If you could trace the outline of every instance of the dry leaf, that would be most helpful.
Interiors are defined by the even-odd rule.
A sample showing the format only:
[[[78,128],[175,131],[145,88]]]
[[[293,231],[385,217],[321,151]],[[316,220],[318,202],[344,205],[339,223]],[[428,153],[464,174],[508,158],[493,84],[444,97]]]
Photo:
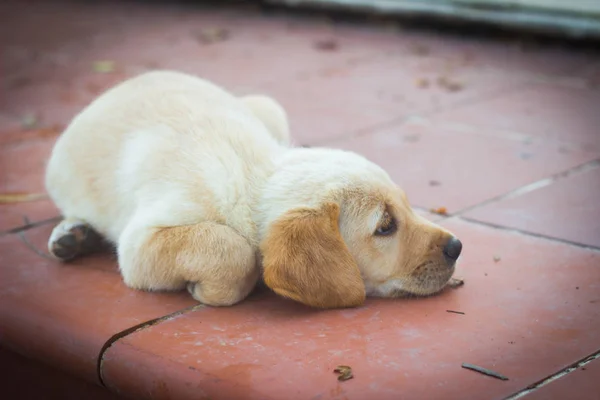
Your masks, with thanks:
[[[425,78],[418,78],[416,82],[417,87],[422,88],[428,88],[430,84],[429,80]]]
[[[103,60],[101,61],[97,61],[93,63],[93,68],[94,72],[101,73],[110,73],[115,71],[116,65],[114,61],[107,60]]]
[[[229,31],[223,28],[208,28],[202,30],[197,34],[197,38],[201,43],[208,44],[226,40],[230,37]]]
[[[0,195],[0,204],[6,204],[28,202],[35,201],[47,198],[47,195],[44,193],[4,193]]]
[[[454,92],[462,90],[464,88],[463,84],[457,81],[455,81],[447,77],[441,76],[443,77],[439,77],[437,81],[438,85],[450,92]]]
[[[334,371],[335,372],[339,374],[338,379],[340,381],[345,381],[353,378],[353,375],[352,370],[350,366],[340,365],[335,368]]]
[[[412,52],[417,55],[424,56],[430,54],[430,49],[426,46],[421,44],[417,44],[412,47]]]
[[[323,39],[325,40],[320,40],[315,42],[314,45],[315,48],[322,51],[333,51],[338,50],[339,46],[338,42],[332,39]]]
[[[440,207],[438,208],[434,208],[429,211],[435,214],[442,215],[448,215],[446,207]]]

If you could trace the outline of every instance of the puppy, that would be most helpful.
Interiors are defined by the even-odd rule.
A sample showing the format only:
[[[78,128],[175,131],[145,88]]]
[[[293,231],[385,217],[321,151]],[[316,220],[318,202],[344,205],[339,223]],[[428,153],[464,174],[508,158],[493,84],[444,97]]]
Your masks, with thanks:
[[[440,291],[449,282],[463,245],[451,233],[413,213],[404,193],[379,166],[352,152],[320,148],[292,148],[285,110],[275,101],[265,96],[236,97],[205,80],[177,72],[155,71],[130,79],[105,92],[75,118],[56,143],[47,166],[46,188],[65,218],[49,237],[49,252],[63,261],[92,252],[102,237],[116,246],[120,271],[127,287],[145,290],[178,290],[187,287],[194,298],[207,305],[228,306],[245,299],[262,275],[265,284],[278,294],[316,308],[341,308],[362,305],[366,296],[397,297],[405,295],[429,295]]]

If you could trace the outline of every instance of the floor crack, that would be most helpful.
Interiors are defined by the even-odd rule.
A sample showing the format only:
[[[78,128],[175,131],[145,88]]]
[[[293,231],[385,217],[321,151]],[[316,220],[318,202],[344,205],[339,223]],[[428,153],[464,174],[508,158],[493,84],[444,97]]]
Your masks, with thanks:
[[[107,387],[104,381],[103,374],[102,375],[104,358],[106,353],[113,344],[119,340],[129,335],[177,317],[184,314],[206,307],[204,304],[198,304],[161,317],[146,321],[119,332],[113,335],[105,342],[100,351],[97,360],[97,377],[102,386]]]

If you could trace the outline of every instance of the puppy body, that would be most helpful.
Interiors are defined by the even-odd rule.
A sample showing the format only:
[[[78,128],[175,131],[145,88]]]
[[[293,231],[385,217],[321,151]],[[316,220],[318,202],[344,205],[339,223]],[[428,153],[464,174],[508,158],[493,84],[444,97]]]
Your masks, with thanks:
[[[197,300],[210,305],[232,305],[246,297],[255,284],[263,267],[265,281],[275,292],[309,305],[327,308],[360,305],[366,295],[396,296],[404,293],[427,294],[439,291],[452,275],[453,267],[439,254],[451,234],[413,214],[401,191],[382,169],[357,154],[337,150],[291,148],[286,112],[273,100],[264,96],[235,97],[207,81],[176,72],[161,71],[140,75],[109,90],[78,115],[58,140],[47,167],[46,182],[48,192],[65,217],[50,239],[49,248],[56,255],[61,236],[84,224],[117,245],[120,270],[128,287],[150,290],[176,290],[186,286]],[[388,216],[402,225],[391,235],[373,235]]]

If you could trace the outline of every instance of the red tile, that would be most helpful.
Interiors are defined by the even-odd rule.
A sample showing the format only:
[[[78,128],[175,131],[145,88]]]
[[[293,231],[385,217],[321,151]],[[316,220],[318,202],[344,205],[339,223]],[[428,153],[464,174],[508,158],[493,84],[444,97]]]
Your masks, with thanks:
[[[46,164],[59,131],[46,129],[28,131],[19,131],[0,133],[0,194],[13,194],[17,193],[46,195],[43,178]],[[47,198],[29,202],[0,203],[0,233],[25,225],[29,222],[34,222],[49,219],[60,214],[51,201]]]
[[[444,207],[451,213],[470,207],[528,184],[584,163],[598,157],[600,153],[575,150],[566,151],[558,144],[541,141],[527,142],[483,135],[473,132],[456,131],[440,125],[421,124],[411,122],[371,134],[331,143],[332,146],[355,151],[380,164],[405,191],[413,204],[426,209]]]
[[[526,400],[561,400],[565,399],[576,400],[596,400],[600,391],[600,382],[597,377],[600,376],[600,359],[596,359],[588,364],[571,372],[567,375],[557,379],[545,385],[523,397]]]
[[[406,49],[410,50],[424,60],[434,58],[444,61],[447,65],[459,68],[465,66],[527,75],[533,78],[548,76],[569,76],[599,59],[598,54],[591,50],[583,48],[578,49],[569,44],[549,41],[536,43],[517,37],[510,38],[491,35],[483,35],[479,33],[443,32],[434,30],[410,29],[403,29],[398,38],[407,44],[404,50],[392,55],[398,55],[406,57]]]
[[[559,179],[544,186],[525,193],[489,204],[466,213],[465,217],[476,220],[579,243],[592,246],[600,247],[600,202],[600,167],[596,166],[583,172],[575,173],[565,178]]]
[[[434,59],[422,64],[407,62],[403,57],[396,57],[376,62],[345,66],[313,74],[301,80],[265,85],[265,90],[279,100],[289,112],[294,137],[303,143],[323,143],[332,138],[349,135],[386,123],[413,115],[426,115],[486,96],[491,96],[522,85],[525,78],[517,74],[505,74],[472,68],[453,69],[447,68],[444,62]]]
[[[50,9],[46,14],[52,15],[51,24],[60,26],[61,32],[70,32],[80,40],[74,41],[65,34],[43,40],[35,34],[20,32],[40,21],[25,9],[13,12],[12,29],[19,32],[14,41],[6,45],[4,58],[8,68],[7,87],[12,99],[3,106],[15,116],[36,111],[46,123],[66,122],[93,97],[88,92],[98,92],[121,80],[149,69],[168,68],[200,75],[237,92],[258,91],[264,82],[280,82],[293,79],[300,73],[314,69],[330,69],[354,60],[364,60],[398,47],[396,37],[385,32],[352,30],[346,27],[320,24],[310,21],[301,26],[290,24],[293,19],[264,17],[254,13],[239,15],[200,8],[169,7],[165,8],[126,4],[111,4],[110,7],[95,6],[91,9],[84,7],[72,7],[67,10],[46,5]],[[93,72],[93,63],[99,60],[113,61],[116,72],[101,74]],[[225,31],[228,37],[211,43],[204,43],[206,35],[215,29]],[[322,40],[335,42],[335,48],[320,50],[315,44]],[[92,19],[85,27],[74,21]],[[108,25],[114,26],[109,32],[104,27]],[[116,17],[119,13],[128,17]],[[36,52],[30,49],[38,45]],[[98,12],[94,17],[86,16]]]
[[[18,118],[6,114],[0,113],[0,136],[2,136],[4,132],[11,131],[15,130],[19,128],[21,124],[21,122]]]
[[[97,358],[103,345],[114,335],[136,325],[197,304],[187,293],[150,293],[132,290],[125,287],[118,272],[115,257],[105,256],[88,257],[68,264],[61,264],[46,257],[46,244],[53,225],[45,225],[25,232],[27,243],[18,235],[7,235],[0,237],[0,274],[0,330],[2,334],[2,343],[33,359],[39,360],[89,381],[97,381]]]
[[[416,208],[413,210],[418,214],[429,220],[433,222],[436,222],[445,218],[446,218],[446,216],[439,214],[430,212],[422,209]]]
[[[335,397],[351,399],[434,398],[456,399],[473,398],[500,399],[557,371],[597,349],[600,326],[600,310],[597,306],[600,277],[600,253],[459,221],[449,221],[443,224],[453,230],[465,243],[463,266],[466,286],[427,299],[399,300],[370,300],[362,308],[333,311],[314,311],[266,293],[258,294],[236,306],[228,308],[204,308],[136,332],[116,342],[105,354],[102,373],[106,384],[118,393],[132,397],[173,398],[305,399]],[[509,381],[501,381],[460,368],[464,361],[492,369],[509,377]],[[333,369],[340,364],[352,366],[354,379],[344,382],[337,381]],[[462,311],[464,315],[449,313],[445,310]]]
[[[598,104],[600,100],[600,91],[564,87],[548,85],[533,85],[505,95],[461,107],[436,115],[436,120],[442,123],[458,123],[481,129],[502,129],[510,133],[546,139],[551,139],[573,144],[588,148],[600,149],[600,113],[598,113]]]
[[[44,221],[50,221],[60,217],[60,212],[50,199],[45,199],[36,201],[10,204],[0,204],[0,235],[7,232],[27,226],[34,223],[38,223]]]
[[[119,400],[120,398],[99,385],[86,382],[40,362],[36,362],[6,349],[0,347],[0,384],[2,384],[2,393],[4,398],[13,399],[21,398],[26,399],[42,398],[46,400],[78,400],[83,398],[91,400]]]

